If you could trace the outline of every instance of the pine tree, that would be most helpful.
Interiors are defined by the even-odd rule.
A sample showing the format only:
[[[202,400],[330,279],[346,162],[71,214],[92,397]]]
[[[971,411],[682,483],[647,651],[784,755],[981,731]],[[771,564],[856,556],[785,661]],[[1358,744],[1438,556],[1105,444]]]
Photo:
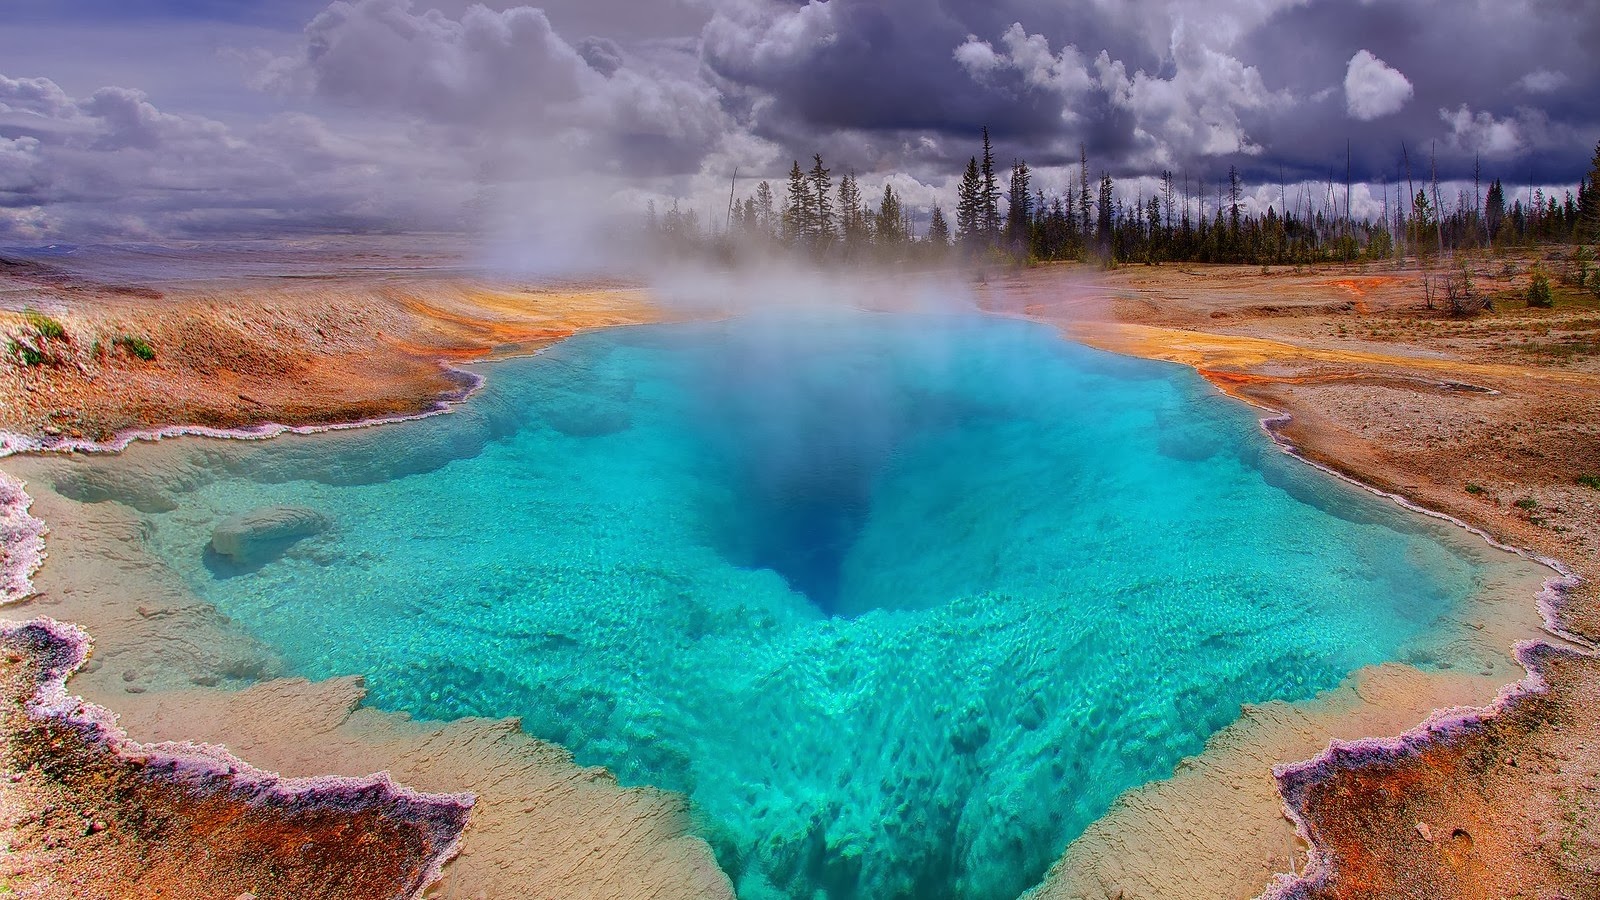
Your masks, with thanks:
[[[983,150],[981,166],[982,184],[981,229],[987,242],[992,245],[997,242],[1000,234],[999,200],[1001,195],[994,168],[993,150],[987,127],[982,128],[982,140]]]
[[[1078,219],[1086,245],[1091,229],[1091,203],[1087,170],[1086,146],[1080,143],[1080,182],[1078,198]]]
[[[787,193],[787,204],[783,219],[783,238],[787,243],[794,244],[808,239],[812,233],[815,220],[810,190],[805,176],[796,159],[791,168]]]
[[[902,204],[890,185],[885,185],[884,194],[875,218],[875,240],[880,246],[892,247],[905,243],[908,237],[903,214]]]
[[[937,249],[942,250],[949,246],[950,238],[949,228],[941,207],[935,205],[932,211],[927,234],[927,242]]]
[[[1014,248],[1027,249],[1030,242],[1034,201],[1031,191],[1031,173],[1025,161],[1014,161],[1008,187],[1008,211],[1006,223],[1006,241]]]
[[[1579,215],[1581,223],[1580,228],[1588,240],[1600,242],[1600,142],[1597,142],[1587,180],[1587,188],[1582,194],[1587,203],[1587,209],[1583,209],[1581,203]]]
[[[1161,207],[1159,197],[1153,194],[1145,204],[1146,225],[1148,229],[1146,262],[1156,262],[1156,257],[1155,249],[1160,242],[1161,230]]]
[[[1229,190],[1230,204],[1229,223],[1230,235],[1237,240],[1240,230],[1240,210],[1241,188],[1240,177],[1236,167],[1230,165],[1229,176]]]
[[[779,224],[776,217],[774,197],[770,184],[766,181],[762,181],[757,187],[754,198],[756,222],[759,229],[764,235],[770,237],[778,230]]]
[[[1486,196],[1485,209],[1486,225],[1491,241],[1495,238],[1505,217],[1506,212],[1503,186],[1498,178],[1492,181]]]
[[[1114,190],[1113,181],[1108,173],[1103,173],[1100,184],[1097,207],[1096,236],[1102,253],[1109,253],[1112,245],[1112,232],[1114,224],[1113,202]]]
[[[957,238],[963,245],[970,245],[976,242],[982,227],[982,186],[977,159],[973,157],[969,161],[958,188],[957,221]]]
[[[847,252],[864,245],[869,237],[865,212],[862,207],[860,190],[853,172],[847,172],[840,180],[838,191],[839,199],[839,214],[842,233]]]
[[[833,203],[830,197],[832,190],[831,171],[824,166],[821,154],[815,154],[813,166],[807,178],[809,184],[813,218],[808,236],[818,245],[826,245],[834,235],[834,218]]]
[[[1433,206],[1429,199],[1425,189],[1419,189],[1413,201],[1412,224],[1412,230],[1419,235],[1424,235],[1430,230],[1435,228],[1437,224]],[[1418,245],[1420,255],[1423,248],[1427,246],[1427,241],[1421,241]]]

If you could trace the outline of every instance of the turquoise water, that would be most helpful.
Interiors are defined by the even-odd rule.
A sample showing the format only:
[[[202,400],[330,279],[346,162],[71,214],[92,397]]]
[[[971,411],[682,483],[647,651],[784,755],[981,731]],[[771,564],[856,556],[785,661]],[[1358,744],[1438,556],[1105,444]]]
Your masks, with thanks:
[[[372,704],[429,718],[519,715],[529,733],[568,746],[582,763],[609,766],[623,782],[682,790],[743,898],[1011,898],[1025,890],[1121,791],[1167,774],[1250,702],[1308,697],[1365,664],[1408,656],[1417,638],[1484,582],[1482,565],[1419,519],[1279,454],[1261,434],[1251,410],[1217,395],[1188,369],[1104,354],[1062,341],[1048,328],[1001,319],[828,312],[606,331],[571,339],[538,357],[486,366],[487,388],[451,415],[378,429],[252,444],[204,444],[166,511],[149,513],[149,544],[245,630],[274,646],[305,676],[366,675]],[[240,568],[205,549],[218,520],[270,503],[314,507],[334,520],[331,531],[293,544],[282,557]]]

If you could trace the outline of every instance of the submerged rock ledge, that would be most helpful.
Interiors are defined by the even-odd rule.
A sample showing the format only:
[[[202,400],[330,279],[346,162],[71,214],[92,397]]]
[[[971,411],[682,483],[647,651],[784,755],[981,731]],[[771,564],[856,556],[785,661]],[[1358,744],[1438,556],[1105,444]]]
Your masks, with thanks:
[[[0,646],[4,646],[4,755],[11,792],[34,800],[2,822],[22,877],[39,876],[43,896],[192,896],[196,884],[217,896],[364,898],[420,897],[457,850],[474,798],[469,794],[422,794],[398,785],[385,772],[369,776],[287,779],[253,768],[217,746],[188,743],[140,744],[123,733],[111,712],[69,694],[64,682],[87,660],[91,641],[83,631],[45,617],[26,622],[0,624]],[[30,871],[27,863],[43,856],[55,864],[46,872]]]

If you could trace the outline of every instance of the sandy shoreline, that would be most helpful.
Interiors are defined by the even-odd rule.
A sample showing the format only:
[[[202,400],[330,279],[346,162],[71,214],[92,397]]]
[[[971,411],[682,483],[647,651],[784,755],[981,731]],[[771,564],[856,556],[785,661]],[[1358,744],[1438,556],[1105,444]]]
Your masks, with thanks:
[[[539,781],[506,793],[523,798],[573,795],[569,818],[553,822],[528,814],[469,825],[465,848],[474,848],[474,832],[529,829],[585,858],[571,836],[593,828],[595,806],[617,810],[606,851],[589,857],[590,865],[559,876],[568,896],[621,896],[673,886],[672,895],[703,896],[728,890],[702,842],[690,837],[681,800],[652,792],[621,790],[603,773],[578,769],[563,752],[523,736],[506,723],[413,723],[360,708],[360,684],[266,681],[241,693],[171,678],[164,684],[120,678],[141,668],[138,648],[116,653],[108,646],[106,664],[73,680],[73,689],[118,711],[128,729],[146,740],[182,736],[201,718],[240,755],[286,774],[368,765],[388,769],[413,787],[447,783],[504,784],[507,768]],[[1186,761],[1174,778],[1132,791],[1075,843],[1036,896],[1115,896],[1117,890],[1155,896],[1171,893],[1173,864],[1216,876],[1214,896],[1253,896],[1277,873],[1305,871],[1307,862],[1293,835],[1315,836],[1313,827],[1284,819],[1271,766],[1312,758],[1334,737],[1352,739],[1407,731],[1435,710],[1487,704],[1523,671],[1508,655],[1511,645],[1538,636],[1541,624],[1582,642],[1585,617],[1569,612],[1584,596],[1540,609],[1526,600],[1541,589],[1526,583],[1505,590],[1524,599],[1521,615],[1480,615],[1478,645],[1499,660],[1477,672],[1444,676],[1398,665],[1357,672],[1345,685],[1310,702],[1259,706],[1211,740],[1205,755]],[[235,688],[272,677],[272,663],[256,648],[195,650],[227,633],[182,588],[141,560],[120,559],[100,580],[135,595],[114,605],[81,584],[97,534],[127,535],[131,518],[106,517],[111,504],[83,504],[41,491],[35,513],[57,529],[50,552],[74,578],[42,569],[35,606],[86,624],[109,645],[127,634],[160,645],[156,632],[183,621],[181,644],[193,659],[188,681],[232,671]],[[556,875],[524,868],[496,882],[491,861],[534,848],[479,839],[483,847],[450,865],[440,896],[494,896],[526,877],[541,885]],[[263,702],[303,711],[295,722],[344,750],[333,754],[285,750],[282,736],[253,731],[248,710]],[[1385,478],[1366,478],[1320,459],[1314,436],[1306,461],[1398,499],[1411,496]],[[471,757],[496,776],[471,778],[462,765],[447,774],[437,759]],[[1084,321],[1081,309],[1068,316],[1028,310],[1030,317],[1059,323]],[[1558,373],[1555,381],[1587,387],[1593,376],[1583,371]],[[1229,797],[1241,815],[1217,819],[1208,808]],[[1438,513],[1489,536],[1490,530],[1451,509]],[[1052,287],[1024,284],[1005,299],[1027,305],[1029,292]],[[512,805],[489,792],[479,811]],[[1277,409],[1263,395],[1241,391],[1234,396]],[[1213,382],[1234,394],[1238,384],[1213,376]],[[1193,895],[1193,880],[1172,895]],[[184,713],[197,707],[211,710],[204,717]],[[1298,449],[1303,434],[1284,435]],[[1204,360],[1194,366],[1211,377]],[[405,419],[427,411],[395,413]],[[1295,779],[1305,768],[1283,771]]]

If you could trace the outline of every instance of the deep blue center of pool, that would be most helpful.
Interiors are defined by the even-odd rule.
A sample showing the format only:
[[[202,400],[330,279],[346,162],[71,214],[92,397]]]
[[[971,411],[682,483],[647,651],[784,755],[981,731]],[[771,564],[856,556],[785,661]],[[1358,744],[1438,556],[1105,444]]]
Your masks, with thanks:
[[[533,358],[486,366],[487,388],[450,415],[363,432],[205,447],[172,512],[151,514],[150,543],[240,627],[276,648],[305,676],[366,675],[372,704],[430,718],[519,715],[530,734],[568,746],[582,763],[607,765],[625,782],[682,791],[743,898],[1011,898],[1028,888],[1119,792],[1167,774],[1248,703],[1310,697],[1362,665],[1407,656],[1409,644],[1484,581],[1480,566],[1405,513],[1283,456],[1261,435],[1253,414],[1181,367],[1115,357],[1065,342],[1047,327],[978,316],[891,316],[839,311],[612,330],[577,337]],[[314,508],[335,526],[256,566],[233,567],[205,549],[220,519],[272,503]]]

